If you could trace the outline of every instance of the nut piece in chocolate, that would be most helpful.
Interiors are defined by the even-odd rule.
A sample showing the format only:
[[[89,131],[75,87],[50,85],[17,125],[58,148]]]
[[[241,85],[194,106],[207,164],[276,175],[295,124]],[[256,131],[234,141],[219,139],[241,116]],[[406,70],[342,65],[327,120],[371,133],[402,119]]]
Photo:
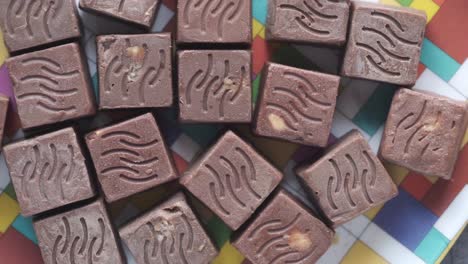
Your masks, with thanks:
[[[76,134],[72,127],[27,140],[22,141],[5,146],[4,153],[12,181],[23,216],[30,216],[66,205],[93,197],[95,193]]]
[[[355,130],[345,135],[334,145],[328,150],[326,155],[312,165],[300,168],[296,171],[308,194],[315,199],[324,214],[333,226],[337,226],[355,217],[373,207],[383,203],[397,195],[398,191],[396,186],[380,161],[372,152],[367,142],[359,132]]]
[[[333,236],[333,231],[329,229],[326,225],[312,215],[304,207],[289,194],[282,189],[275,196],[253,221],[233,243],[234,246],[253,263],[259,264],[282,263],[291,263],[304,264],[315,263],[325,252],[330,247]]]
[[[7,47],[10,52],[14,52],[56,42],[69,39],[80,37],[81,34],[79,24],[78,15],[76,11],[74,0],[45,0],[41,1],[31,0],[2,0],[0,3],[0,24],[3,31],[3,37]]]
[[[387,120],[380,149],[380,154],[385,160],[410,169],[425,175],[436,176],[446,179],[450,179],[456,162],[463,137],[467,128],[468,118],[468,103],[429,93],[404,89],[400,89],[394,96],[391,108]]]
[[[340,46],[344,44],[346,40],[348,21],[350,10],[349,0],[338,0],[334,1],[324,0],[277,0],[273,1],[268,1],[268,13],[266,29],[266,36],[268,40],[295,42],[302,43],[313,43]]]
[[[126,263],[116,240],[116,236],[108,216],[105,206],[101,199],[88,205],[56,215],[33,222],[34,229],[37,236],[42,257],[45,264],[52,264],[59,263],[63,264],[86,263],[105,264],[103,263],[121,264]]]
[[[262,77],[262,89],[256,112],[254,132],[258,135],[282,139],[306,145],[313,145],[323,147],[327,144],[331,128],[332,121],[335,109],[340,79],[338,76],[331,75],[305,70],[272,63],[268,63],[265,68]]]
[[[6,121],[8,108],[9,102],[9,97],[8,97],[1,95],[0,96],[0,152],[2,148],[3,137],[6,123]]]
[[[132,35],[119,35],[99,36],[97,39],[98,61],[100,96],[100,109],[106,109],[127,108],[150,107],[167,107],[172,105],[173,99],[171,35],[167,33],[160,34]]]
[[[178,263],[203,264],[210,263],[213,258],[217,256],[217,250],[187,203],[183,193],[178,193],[165,202],[138,218],[134,220],[120,229],[120,236],[130,250],[137,263]]]
[[[72,43],[26,54],[8,59],[6,63],[9,70],[10,77],[13,83],[13,88],[18,108],[18,112],[22,126],[25,129],[41,126],[72,119],[93,115],[96,111],[95,107],[94,94],[90,84],[86,62],[83,58],[80,48],[77,43]]]
[[[397,7],[361,2],[352,2],[352,10],[351,27],[342,70],[344,76],[374,80],[407,86],[411,86],[415,83],[417,76],[417,68],[419,63],[422,43],[423,41],[426,23],[426,16],[424,12],[414,9],[403,7]]]
[[[279,183],[283,177],[281,172],[274,167],[261,156],[248,144],[232,132],[228,131],[184,174],[180,181],[191,193],[208,207],[226,223],[231,229],[236,230],[245,222],[275,188]]]
[[[150,112],[149,113],[90,133],[86,137],[86,142],[91,154],[97,174],[98,180],[103,190],[106,201],[113,202],[145,190],[149,189],[177,178],[177,174],[168,150],[161,135],[155,119]]]
[[[179,96],[180,120],[184,122],[234,123],[247,123],[251,121],[252,111],[251,64],[251,52],[246,50],[187,50],[179,52]]]

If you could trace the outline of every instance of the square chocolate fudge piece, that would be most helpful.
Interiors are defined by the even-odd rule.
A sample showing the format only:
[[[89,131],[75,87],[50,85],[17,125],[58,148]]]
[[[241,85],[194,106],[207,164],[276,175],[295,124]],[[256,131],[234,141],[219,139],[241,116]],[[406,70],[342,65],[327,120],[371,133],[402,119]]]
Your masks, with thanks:
[[[352,11],[351,26],[346,51],[342,68],[342,74],[346,76],[380,81],[407,86],[412,86],[415,82],[417,78],[417,69],[420,59],[421,48],[424,36],[426,21],[426,17],[425,12],[405,7],[398,7],[362,2],[352,2]]]
[[[8,97],[1,95],[0,96],[0,152],[2,148],[3,137],[6,123],[6,121],[8,108],[9,102],[9,97]]]
[[[266,36],[268,40],[283,41],[303,43],[313,43],[340,46],[344,44],[346,40],[349,14],[350,12],[350,5],[349,0],[338,0],[334,1],[324,0],[276,0],[274,1],[268,1],[268,14],[266,28]]]
[[[97,37],[98,63],[100,95],[100,108],[104,109],[150,107],[167,107],[173,104],[172,61],[172,42],[170,33],[163,33],[161,34],[129,35],[117,35],[101,36]]]
[[[3,37],[7,47],[10,52],[16,52],[22,50],[60,41],[80,37],[81,35],[78,16],[75,6],[75,0],[13,0],[2,0],[0,3],[0,24],[3,31]]]
[[[329,229],[326,225],[316,218],[300,203],[289,194],[281,189],[268,204],[233,243],[234,246],[254,264],[287,263],[306,264],[315,263],[325,252],[330,247],[333,236],[333,231]]]
[[[23,216],[30,216],[66,205],[93,197],[95,193],[76,134],[72,127],[27,140],[22,141],[5,146],[4,151],[6,161],[22,212]]]
[[[105,198],[110,203],[137,193],[154,187],[175,179],[178,177],[169,152],[161,135],[155,119],[151,113],[150,113],[89,133],[86,137],[86,141],[92,157],[99,181],[103,190]]]
[[[108,216],[105,205],[101,199],[92,203],[73,210],[32,222],[37,236],[42,257],[45,264],[75,264],[87,263],[104,264],[121,264],[126,263],[117,241],[117,237]]]
[[[257,108],[254,125],[254,132],[259,135],[283,139],[300,144],[318,146],[323,147],[327,145],[334,113],[340,80],[338,76],[320,73],[286,66],[272,63],[268,63],[265,68],[262,77],[260,97]]]
[[[18,112],[21,122],[23,128],[26,129],[92,115],[96,112],[94,94],[90,84],[89,75],[86,62],[84,59],[78,44],[72,43],[26,54],[8,59],[6,63],[8,67],[18,108]]]
[[[179,96],[180,118],[182,122],[238,123],[246,123],[251,122],[252,108],[251,67],[251,52],[246,50],[187,50],[179,52],[178,56],[179,62]]]
[[[197,160],[195,164],[186,172],[180,180],[181,184],[208,207],[226,223],[231,229],[236,230],[245,222],[275,188],[282,179],[283,175],[259,154],[252,147],[231,131],[228,131],[219,139],[217,143],[213,146]]]
[[[178,193],[160,205],[138,218],[129,223],[120,229],[120,236],[132,253],[137,263],[175,263],[208,264],[217,254],[217,250],[190,207],[182,193]]]
[[[333,226],[337,226],[355,217],[371,208],[383,203],[397,195],[398,191],[396,186],[380,161],[372,151],[367,142],[358,131],[353,130],[341,138],[337,143],[333,145],[321,159],[311,165],[305,166],[297,170],[298,176],[309,195],[317,202],[321,210]]]
[[[139,25],[145,28],[149,28],[153,26],[157,11],[161,2],[160,0],[80,0],[79,4],[81,9],[96,13],[110,16],[121,20]]]
[[[380,150],[381,156],[386,160],[425,175],[436,176],[446,179],[450,179],[457,159],[462,140],[467,128],[468,120],[468,102],[458,101],[431,93],[415,91],[407,89],[400,89],[394,96],[391,108],[386,123]]]
[[[186,44],[197,43],[206,43],[211,44],[215,43],[222,44],[250,44],[252,40],[252,1],[248,0],[214,0],[212,1],[177,0],[177,42]]]

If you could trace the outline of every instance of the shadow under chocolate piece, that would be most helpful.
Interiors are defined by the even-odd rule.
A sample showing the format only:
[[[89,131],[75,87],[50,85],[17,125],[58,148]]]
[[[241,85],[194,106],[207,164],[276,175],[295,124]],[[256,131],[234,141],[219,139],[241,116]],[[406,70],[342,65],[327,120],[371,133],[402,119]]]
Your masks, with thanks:
[[[33,225],[37,236],[42,257],[45,264],[52,264],[56,263],[65,264],[84,263],[107,264],[117,264],[126,263],[117,243],[115,234],[110,221],[104,204],[101,199],[88,205],[69,211],[42,219],[34,222]]]
[[[217,254],[217,250],[187,203],[183,193],[178,193],[160,205],[126,225],[120,229],[120,236],[130,250],[135,259],[137,264],[156,263],[163,263],[208,264]]]
[[[226,223],[231,229],[236,230],[246,221],[275,188],[279,183],[283,177],[281,172],[274,167],[261,156],[248,144],[232,132],[228,131],[201,157],[194,164],[183,176],[180,180],[181,184],[208,207]]]
[[[380,81],[407,86],[413,86],[417,78],[417,69],[420,59],[421,48],[424,36],[426,21],[426,16],[424,12],[415,9],[403,7],[397,7],[361,2],[352,2],[352,15],[350,32],[344,60],[342,68],[342,74],[346,76]]]
[[[329,45],[340,46],[344,44],[346,40],[349,14],[350,10],[349,0],[338,0],[334,1],[324,0],[276,0],[274,1],[268,1],[268,14],[266,28],[266,36],[268,40],[283,41],[302,43],[313,43]]]
[[[332,146],[322,158],[313,164],[299,168],[297,171],[298,176],[307,192],[318,204],[324,214],[334,227],[346,222],[373,207],[379,205],[396,196],[398,191],[396,186],[380,161],[372,151],[367,142],[356,129],[343,136],[336,144]]]
[[[315,263],[325,252],[330,247],[333,236],[333,232],[327,226],[314,216],[289,194],[282,189],[276,195],[243,232],[232,244],[253,263],[259,264],[282,263],[291,263],[304,264]]]
[[[179,52],[179,95],[180,121],[185,122],[232,123],[247,123],[251,121],[252,113],[251,63],[251,52],[246,50],[188,50]]]
[[[272,63],[267,63],[262,76],[261,90],[256,112],[254,132],[258,135],[282,139],[306,145],[310,145],[323,147],[327,145],[336,104],[336,100],[340,79],[338,76],[330,75],[286,66]]]
[[[169,152],[161,135],[155,119],[150,112],[144,115],[95,131],[86,135],[86,142],[91,154],[97,174],[98,180],[103,190],[106,201],[113,202],[172,180],[176,179],[177,175]]]
[[[8,110],[9,102],[9,97],[8,97],[1,95],[0,96],[0,151],[2,150],[2,146],[3,138],[5,130],[7,114]]]
[[[428,176],[437,176],[446,179],[450,179],[457,159],[460,146],[468,124],[468,103],[430,93],[415,91],[407,89],[400,89],[394,96],[392,104],[385,127],[380,149],[381,156],[388,161]]]
[[[167,107],[173,104],[172,61],[172,46],[171,35],[166,33],[161,34],[131,35],[117,35],[101,36],[97,37],[98,63],[100,95],[100,109],[105,109],[155,107]]]

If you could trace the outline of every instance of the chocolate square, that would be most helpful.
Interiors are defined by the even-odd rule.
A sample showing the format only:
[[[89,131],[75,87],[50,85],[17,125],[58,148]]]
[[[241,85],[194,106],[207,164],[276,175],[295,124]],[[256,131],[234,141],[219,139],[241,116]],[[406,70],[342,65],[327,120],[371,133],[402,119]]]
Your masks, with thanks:
[[[121,264],[126,263],[116,240],[117,238],[107,213],[105,205],[101,199],[88,205],[79,208],[42,219],[34,222],[33,225],[37,236],[42,257],[45,264],[50,264],[59,263],[63,264],[86,263],[104,263]]]
[[[95,114],[95,110],[94,94],[90,84],[86,61],[84,59],[78,44],[73,43],[47,49],[26,54],[8,59],[6,63],[8,67],[18,108],[18,112],[21,122],[23,128],[26,129],[91,115]]]
[[[258,264],[283,263],[291,263],[304,264],[315,263],[325,252],[330,247],[333,236],[333,231],[307,211],[302,204],[301,204],[285,191],[281,190],[248,226],[242,233],[232,244],[253,263]]]
[[[251,121],[252,105],[251,70],[251,52],[246,50],[187,50],[179,52],[178,56],[179,62],[179,97],[180,119],[183,122],[239,123],[247,123]]]
[[[39,1],[35,0],[2,0],[0,3],[0,24],[3,31],[3,37],[7,47],[10,52],[16,52],[22,50],[69,39],[81,37],[78,15],[75,6],[75,0],[43,0]]]
[[[89,149],[97,172],[97,176],[103,190],[106,201],[113,202],[137,193],[154,187],[177,178],[177,174],[168,150],[161,135],[155,119],[150,112],[149,113],[96,131],[88,134],[86,138],[87,145]]]
[[[177,43],[207,43],[211,44],[215,43],[222,44],[250,44],[252,40],[252,4],[250,0],[217,0],[209,1],[179,0],[177,3]]]
[[[4,153],[6,161],[22,212],[23,216],[30,216],[66,205],[93,197],[95,193],[75,131],[71,128],[67,128],[58,131],[27,140],[22,141],[5,146]]]
[[[282,139],[301,144],[317,146],[323,147],[327,145],[336,104],[337,97],[340,78],[337,76],[315,72],[272,63],[267,63],[262,76],[260,98],[258,102],[255,118],[255,123],[254,132],[259,135]]]
[[[8,97],[1,95],[0,96],[0,152],[2,148],[3,137],[4,135],[4,131],[6,123],[7,114],[9,102],[9,97]]]
[[[412,86],[415,82],[417,78],[417,70],[420,59],[421,48],[424,37],[426,22],[426,16],[424,12],[412,8],[388,6],[379,4],[360,2],[352,2],[352,12],[351,25],[349,37],[342,69],[342,73],[344,76],[368,79],[408,86]]]
[[[167,107],[173,104],[172,61],[172,42],[170,33],[162,33],[160,34],[130,35],[117,35],[101,36],[97,37],[98,62],[100,95],[100,109],[106,109],[127,108],[150,107]]]
[[[464,101],[458,101],[445,97],[425,92],[415,91],[407,89],[400,89],[394,96],[391,108],[386,123],[380,150],[380,154],[384,159],[422,174],[440,177],[446,179],[450,179],[457,159],[460,146],[468,125],[468,103]]]
[[[129,223],[120,229],[120,236],[130,250],[137,263],[174,263],[207,264],[216,257],[217,251],[215,247],[190,207],[182,193],[178,193],[160,205],[138,218]]]
[[[340,46],[344,44],[346,40],[348,21],[350,10],[349,0],[338,0],[334,1],[324,0],[277,0],[273,1],[268,1],[268,14],[266,28],[266,35],[267,39],[271,40],[304,43],[313,43]]]
[[[217,143],[213,146],[197,160],[195,164],[186,172],[180,180],[180,183],[224,221],[231,229],[236,230],[245,222],[275,188],[279,183],[283,177],[281,172],[274,167],[260,155],[248,144],[231,131],[228,131],[219,139]]]
[[[357,130],[353,130],[344,136],[328,150],[326,154],[316,162],[311,165],[305,166],[297,170],[298,176],[309,195],[316,201],[324,214],[330,221],[333,226],[337,226],[353,218],[375,206],[382,204],[397,195],[398,191],[396,186],[380,161],[372,151],[368,143]]]

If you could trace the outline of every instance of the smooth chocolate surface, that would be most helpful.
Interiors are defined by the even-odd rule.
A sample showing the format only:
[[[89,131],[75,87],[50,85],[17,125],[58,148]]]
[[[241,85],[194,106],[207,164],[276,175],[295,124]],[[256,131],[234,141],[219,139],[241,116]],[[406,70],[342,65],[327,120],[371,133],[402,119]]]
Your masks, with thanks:
[[[387,120],[380,149],[380,154],[384,159],[422,174],[450,179],[457,159],[460,146],[468,125],[468,103],[429,93],[404,89],[400,89],[394,96],[391,108]]]
[[[41,1],[33,0],[2,0],[0,3],[0,21],[6,46],[10,52],[14,52],[30,48],[63,40],[80,37],[81,34],[79,24],[78,15],[76,11],[74,0],[45,0]]]
[[[236,230],[245,222],[275,188],[279,183],[283,177],[281,172],[271,165],[248,144],[230,130],[219,139],[217,143],[213,146],[197,160],[195,164],[186,172],[180,180],[181,184],[187,188],[190,192],[200,200],[224,221],[231,229]]]
[[[120,236],[132,253],[135,259],[137,264],[155,263],[208,264],[217,254],[217,250],[187,203],[183,193],[178,193],[160,205],[126,225],[120,229]]]
[[[232,244],[254,264],[287,263],[306,264],[315,263],[326,250],[330,247],[333,236],[333,231],[312,215],[298,202],[283,190],[276,194],[276,195],[265,208],[260,212],[258,216],[247,228]]]
[[[2,149],[2,145],[5,127],[6,124],[5,124],[7,116],[8,107],[9,103],[9,98],[5,96],[1,95],[0,96],[0,152]]]
[[[8,59],[6,63],[9,70],[10,77],[12,81],[20,119],[23,128],[26,129],[91,115],[95,114],[95,110],[94,94],[90,84],[86,61],[83,58],[80,48],[77,43],[72,43],[26,54]]]
[[[426,21],[426,16],[424,12],[415,9],[403,7],[396,7],[370,3],[360,2],[352,2],[352,12],[351,25],[348,42],[342,69],[342,74],[346,76],[380,81],[407,86],[412,86],[415,82],[417,78],[417,69],[420,59],[421,48],[424,36]]]
[[[267,39],[272,40],[305,43],[313,43],[333,45],[337,46],[345,44],[347,31],[350,8],[349,0],[338,0],[334,1],[324,0],[277,0],[273,1],[268,1],[268,13],[266,29],[266,35]]]
[[[77,139],[77,136],[73,128],[68,128],[27,140],[22,141],[5,146],[4,151],[6,161],[22,212],[23,216],[30,216],[79,201],[93,197],[95,194],[80,146]]]
[[[298,176],[309,195],[314,198],[327,218],[328,218],[334,227],[348,221],[371,208],[381,204],[392,198],[398,194],[397,188],[386,170],[380,161],[372,151],[367,142],[357,130],[353,130],[344,136],[334,145],[333,145],[321,159],[311,165],[305,166],[297,170]]]
[[[117,243],[116,238],[104,204],[101,199],[88,205],[63,213],[45,218],[34,222],[33,225],[37,236],[42,257],[45,264],[52,264],[56,263],[67,264],[82,264],[86,263],[105,264],[121,264],[126,263]]]
[[[322,147],[326,146],[329,136],[334,113],[340,80],[338,76],[330,75],[286,66],[272,63],[267,63],[262,76],[261,90],[256,112],[254,132],[259,135],[283,139],[306,145],[313,145]]]
[[[98,180],[100,183],[107,201],[112,202],[159,185],[177,178],[177,174],[168,150],[155,120],[151,113],[150,113],[104,128],[88,134],[86,138],[87,145],[92,157],[97,174]]]
[[[100,109],[106,109],[147,107],[164,107],[171,106],[173,102],[172,61],[172,42],[170,33],[163,33],[159,34],[131,35],[117,35],[101,36],[97,37],[98,63],[100,95]]]
[[[184,122],[238,123],[246,123],[251,121],[252,113],[251,63],[251,52],[246,50],[188,50],[179,52],[179,98],[180,120]]]
[[[250,44],[252,40],[252,9],[250,0],[215,0],[211,1],[177,0],[177,43],[210,43],[231,44],[235,43],[242,44]]]

